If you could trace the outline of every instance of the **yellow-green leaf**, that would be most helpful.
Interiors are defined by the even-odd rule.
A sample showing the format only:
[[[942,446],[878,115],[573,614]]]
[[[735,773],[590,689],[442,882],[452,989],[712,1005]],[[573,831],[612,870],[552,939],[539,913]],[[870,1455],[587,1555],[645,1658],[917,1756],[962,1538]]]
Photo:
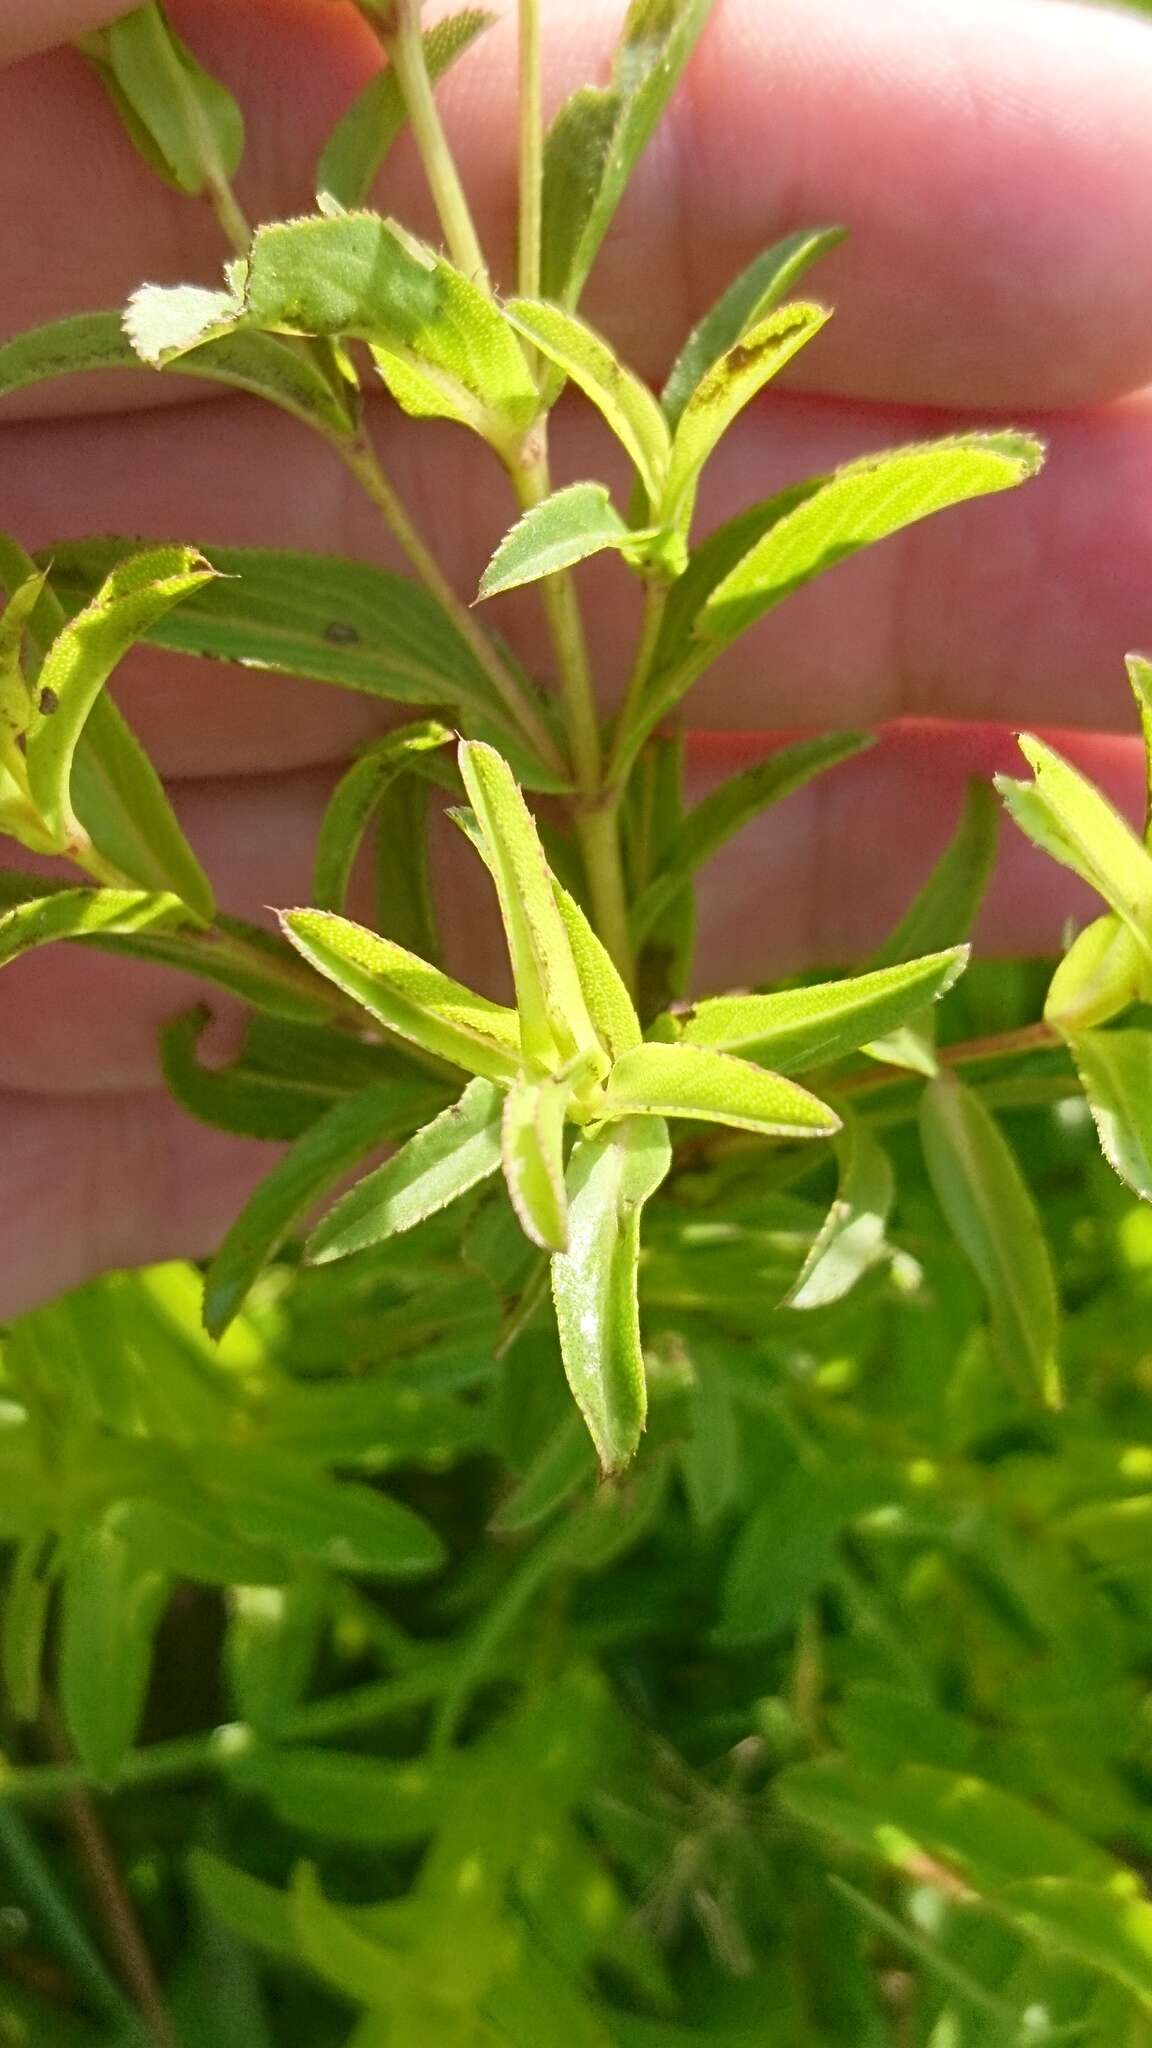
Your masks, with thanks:
[[[610,1115],[653,1114],[713,1121],[770,1135],[794,1138],[831,1136],[841,1125],[836,1113],[798,1084],[730,1054],[683,1041],[678,1044],[648,1043],[622,1055],[615,1063],[604,1090]]]

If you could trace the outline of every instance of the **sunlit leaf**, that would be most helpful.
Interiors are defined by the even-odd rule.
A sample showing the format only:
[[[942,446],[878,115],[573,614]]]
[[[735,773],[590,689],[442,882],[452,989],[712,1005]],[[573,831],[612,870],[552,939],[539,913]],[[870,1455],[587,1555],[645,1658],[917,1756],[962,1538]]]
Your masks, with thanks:
[[[386,65],[372,78],[334,128],[319,159],[315,180],[318,195],[329,195],[345,209],[364,206],[381,165],[407,121],[407,109],[392,66]],[[424,35],[425,64],[434,84],[496,18],[483,10],[469,8],[436,22]]]
[[[59,1693],[69,1735],[82,1764],[100,1784],[111,1783],[134,1736],[143,1707],[152,1659],[153,1638],[169,1590],[163,1573],[117,1529],[114,1514],[88,1523],[70,1538],[64,1574],[59,1656]]]
[[[146,638],[177,651],[332,683],[369,695],[422,704],[454,704],[498,714],[500,708],[488,678],[447,614],[416,582],[364,563],[331,556],[255,549],[226,549],[210,545],[204,558],[217,573],[217,580],[200,588],[176,610],[154,622]],[[105,574],[140,544],[120,540],[63,544],[50,552],[52,586],[70,609],[87,602]]]
[[[887,1255],[886,1228],[895,1197],[895,1178],[889,1157],[864,1122],[855,1117],[848,1120],[836,1141],[840,1173],[837,1196],[809,1252],[799,1277],[783,1304],[797,1310],[820,1308],[842,1299],[868,1270]]]
[[[672,1161],[665,1123],[658,1117],[630,1117],[599,1137],[577,1141],[568,1167],[569,1235],[567,1251],[551,1260],[552,1287],[566,1374],[605,1471],[619,1470],[633,1457],[645,1424],[647,1397],[639,1330],[637,1282],[640,1208],[664,1180]]]
[[[590,398],[631,457],[650,502],[655,505],[662,495],[672,444],[663,412],[649,388],[621,363],[608,343],[574,314],[540,301],[512,298],[505,309],[512,324]]]
[[[631,922],[634,940],[643,941],[695,871],[712,858],[726,842],[766,808],[805,785],[808,781],[871,744],[867,734],[845,733],[804,741],[781,749],[726,782],[695,806],[685,817],[667,862],[659,869],[632,907]]]
[[[516,337],[490,296],[435,251],[374,214],[352,213],[273,224],[258,230],[248,263],[243,317],[264,331],[362,339],[371,346],[378,367],[403,409],[418,415],[447,417],[465,423],[496,444],[513,447],[538,410],[538,396]]]
[[[567,1088],[553,1080],[537,1081],[523,1077],[507,1092],[502,1110],[502,1167],[509,1195],[527,1237],[544,1249],[560,1253],[567,1248],[567,1204],[564,1177],[563,1136]]]
[[[1095,889],[1128,927],[1148,959],[1152,963],[1152,855],[1117,810],[1091,782],[1040,739],[1024,733],[1018,742],[1036,777],[1032,783],[1023,783],[1001,775],[995,780],[1010,813],[1023,832],[1060,864],[1068,866]]]
[[[479,1078],[471,1081],[461,1097],[407,1141],[400,1150],[343,1196],[307,1239],[306,1258],[315,1265],[338,1259],[406,1231],[451,1203],[500,1169],[502,1093],[489,1081]]]
[[[286,936],[308,962],[391,1030],[454,1065],[498,1081],[510,1081],[519,1069],[520,1027],[514,1012],[475,994],[395,944],[335,914],[303,909],[280,914]]]
[[[771,312],[746,331],[710,366],[683,405],[675,430],[668,479],[659,510],[661,520],[686,532],[691,524],[699,480],[703,467],[737,416],[794,355],[815,338],[830,316],[826,308],[798,301]]]
[[[1070,1047],[1106,1158],[1123,1181],[1145,1201],[1152,1201],[1152,1032],[1144,1025],[1103,1030],[1083,1030],[1070,1038]]]
[[[313,899],[317,908],[342,912],[355,859],[364,835],[390,785],[420,753],[445,745],[453,736],[448,728],[431,720],[402,728],[373,745],[341,778],[324,813],[314,856]]]
[[[1079,932],[1056,969],[1045,1000],[1044,1018],[1064,1035],[1080,1034],[1108,1021],[1152,993],[1152,962],[1128,924],[1114,912],[1097,918]]]
[[[1127,671],[1140,719],[1145,755],[1146,802],[1144,835],[1146,844],[1152,846],[1152,662],[1139,655],[1132,654],[1127,657]]]
[[[555,897],[567,934],[588,1014],[603,1046],[613,1058],[639,1044],[642,1036],[638,1017],[627,988],[610,956],[576,900],[557,881],[554,885]]]
[[[922,1099],[921,1133],[926,1165],[945,1216],[973,1266],[987,1295],[994,1336],[1006,1367],[1055,1406],[1060,1400],[1058,1349],[1060,1310],[1052,1259],[1034,1198],[1004,1137],[979,1097],[948,1074],[927,1085]]]
[[[573,566],[602,551],[626,547],[632,535],[613,505],[606,487],[595,483],[578,483],[559,490],[524,514],[505,536],[489,562],[479,585],[479,596],[486,599]]]
[[[762,252],[735,280],[691,332],[664,386],[660,401],[670,426],[675,430],[688,399],[720,358],[739,341],[748,329],[767,318],[801,279],[814,262],[845,239],[843,228],[801,230]]]
[[[27,767],[30,790],[61,850],[79,826],[70,798],[72,764],[78,743],[94,703],[115,665],[156,619],[214,576],[215,572],[192,548],[155,548],[130,557],[112,570],[90,603],[65,626],[45,655],[39,677],[39,718],[27,738]],[[201,887],[196,908],[209,918],[212,905]]]
[[[599,1049],[536,826],[508,766],[492,747],[465,741],[459,749],[460,768],[488,853],[512,963],[525,1057],[547,1068]]]
[[[120,889],[63,888],[46,895],[36,895],[10,908],[0,908],[0,966],[38,946],[62,939],[88,937],[98,934],[147,932],[152,928],[178,926],[187,917],[184,907],[175,896]],[[21,876],[21,883],[35,889],[35,877]]]
[[[687,1043],[743,1053],[786,1073],[833,1062],[883,1033],[894,1029],[945,993],[963,971],[969,954],[966,947],[955,948],[862,976],[761,995],[722,997],[699,1001],[678,1024]]]
[[[796,1137],[829,1136],[840,1127],[836,1113],[793,1081],[714,1048],[683,1042],[673,1045],[652,1043],[623,1054],[614,1066],[604,1089],[610,1115],[652,1114],[714,1121],[770,1135]]]
[[[433,1087],[424,1105],[413,1102],[410,1089],[383,1081],[331,1106],[309,1128],[251,1195],[224,1238],[209,1267],[205,1282],[203,1316],[208,1333],[218,1339],[233,1321],[259,1275],[325,1192],[335,1185],[353,1165],[380,1144],[403,1136],[436,1099]]]
[[[777,521],[709,596],[697,620],[697,634],[716,648],[729,643],[793,591],[851,555],[927,517],[965,501],[1016,486],[1036,474],[1043,456],[1038,443],[1019,434],[963,435],[867,457],[839,469]]]
[[[549,132],[545,150],[543,202],[543,294],[570,306],[575,304],[634,169],[662,115],[711,11],[711,0],[632,0],[615,57],[611,86],[582,88],[562,107]]]

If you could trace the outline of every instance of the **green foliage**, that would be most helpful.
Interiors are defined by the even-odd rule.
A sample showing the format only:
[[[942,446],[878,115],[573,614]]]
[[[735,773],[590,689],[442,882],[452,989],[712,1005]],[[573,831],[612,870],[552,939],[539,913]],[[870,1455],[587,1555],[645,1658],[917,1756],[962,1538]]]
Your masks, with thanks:
[[[683,736],[659,729],[717,657],[793,591],[924,518],[1029,480],[1042,452],[1027,435],[974,431],[853,461],[697,533],[698,482],[720,440],[829,316],[791,293],[840,231],[803,228],[756,259],[695,324],[658,395],[576,311],[595,253],[709,14],[708,0],[632,0],[606,86],[579,88],[542,135],[531,60],[523,68],[521,251],[515,295],[494,292],[432,89],[490,20],[472,9],[422,29],[416,0],[358,0],[389,58],[327,140],[314,216],[248,227],[232,191],[244,120],[151,0],[82,43],[134,143],[171,186],[210,205],[234,252],[222,285],[143,285],[126,309],[58,320],[0,347],[0,396],[78,370],[207,376],[291,412],[365,490],[409,573],[330,555],[81,537],[31,558],[0,535],[0,828],[74,873],[0,872],[0,963],[57,939],[199,974],[248,1006],[239,1050],[213,1065],[201,1007],[166,1022],[159,1052],[170,1091],[203,1123],[284,1146],[208,1261],[103,1277],[0,1331],[0,1869],[0,2039],[16,2048],[127,2048],[141,2034],[93,1944],[58,1802],[99,1789],[110,1849],[84,1806],[62,1806],[140,1987],[139,1919],[180,2048],[980,2048],[1152,2042],[1147,1731],[1152,1443],[1152,843],[1044,741],[1021,739],[1033,780],[1000,782],[1011,819],[1102,899],[1059,961],[971,967],[968,940],[995,857],[999,805],[974,783],[952,842],[883,946],[857,972],[702,996],[691,983],[698,878],[734,834],[867,743],[860,733],[808,734],[688,802]],[[137,641],[424,709],[335,773],[314,854],[312,899],[267,931],[223,911],[107,685]],[[550,678],[529,672],[455,591],[378,459],[361,380],[411,415],[465,425],[520,508],[480,581],[483,599],[537,585],[551,641]],[[442,797],[493,881],[512,999],[466,988],[443,964],[428,845]],[[605,551],[620,556],[638,601],[635,666],[613,718],[597,707],[575,569]],[[627,510],[595,476],[553,487],[548,417],[565,381],[600,412],[636,473]],[[433,244],[367,209],[369,186],[406,123],[440,215]],[[1128,662],[1152,788],[1152,665]],[[374,903],[357,893],[371,837]],[[529,60],[537,0],[521,0]]]

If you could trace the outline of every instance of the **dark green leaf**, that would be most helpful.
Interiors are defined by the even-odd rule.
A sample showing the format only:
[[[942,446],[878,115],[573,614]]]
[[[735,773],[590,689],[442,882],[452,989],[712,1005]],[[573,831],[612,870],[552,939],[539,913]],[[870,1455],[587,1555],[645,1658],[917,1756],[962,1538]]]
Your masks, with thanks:
[[[345,1257],[408,1230],[458,1199],[500,1168],[502,1092],[492,1082],[478,1078],[469,1083],[462,1096],[416,1134],[388,1160],[349,1191],[324,1218],[307,1241],[306,1255],[310,1263],[321,1264]]]
[[[448,728],[431,720],[399,729],[371,747],[340,780],[324,813],[314,857],[313,899],[317,908],[343,912],[350,876],[362,839],[391,783],[408,768],[414,756],[447,743],[453,736]]]
[[[429,854],[429,783],[423,777],[409,776],[391,781],[376,806],[375,927],[380,933],[435,964],[440,963],[440,938],[432,893]]]
[[[128,108],[135,119],[127,124],[134,140],[148,139],[147,157],[154,168],[161,166],[175,187],[192,195],[217,188],[233,176],[243,154],[244,128],[240,110],[227,90],[204,70],[171,29],[157,0],[147,0],[111,24],[104,36],[105,59],[98,67],[115,84],[117,103]]]
[[[379,1144],[397,1138],[409,1130],[414,1117],[427,1113],[427,1106],[414,1103],[410,1084],[383,1081],[326,1110],[252,1195],[229,1230],[209,1268],[205,1282],[204,1321],[211,1336],[220,1337],[236,1315],[259,1274],[319,1198],[357,1161]],[[434,1083],[428,1092],[435,1103]]]
[[[605,1471],[622,1469],[635,1453],[645,1422],[647,1398],[639,1331],[637,1285],[640,1209],[666,1176],[672,1160],[666,1127],[659,1117],[641,1116],[628,1118],[600,1137],[577,1141],[568,1169],[569,1249],[552,1259],[552,1287],[566,1374]]]
[[[409,1508],[363,1485],[338,1482],[315,1472],[305,1460],[284,1453],[218,1443],[196,1452],[195,1467],[199,1483],[247,1540],[267,1545],[294,1560],[311,1562],[339,1571],[386,1577],[408,1577],[434,1571],[442,1561],[442,1546],[431,1528]]]
[[[205,556],[219,580],[199,590],[176,611],[156,621],[146,637],[177,651],[337,684],[364,694],[415,703],[468,705],[495,716],[500,711],[490,681],[444,611],[418,584],[367,564],[324,555],[210,546]],[[70,608],[85,603],[113,564],[139,548],[139,543],[118,540],[65,544],[51,553],[52,585]]]
[[[996,861],[999,833],[999,814],[991,785],[974,777],[968,784],[963,815],[954,836],[903,918],[870,962],[877,969],[912,961],[922,954],[957,945],[968,939]]]
[[[151,1665],[154,1633],[167,1597],[168,1585],[162,1573],[118,1528],[113,1514],[77,1530],[69,1542],[65,1566],[59,1657],[59,1692],[70,1738],[85,1769],[100,1783],[111,1783],[133,1739],[143,1707]]]
[[[610,89],[582,88],[563,106],[548,135],[545,152],[543,200],[543,291],[546,297],[574,306],[634,169],[662,115],[711,12],[712,0],[632,0],[615,58]]]
[[[927,1085],[922,1101],[921,1135],[928,1171],[945,1216],[976,1271],[989,1301],[994,1336],[1008,1370],[1020,1376],[1051,1405],[1060,1402],[1058,1351],[1060,1308],[1051,1256],[1035,1202],[1013,1154],[992,1117],[976,1095],[948,1074]]]
[[[428,1075],[392,1050],[363,1043],[353,1037],[267,1018],[250,1021],[244,1046],[236,1058],[224,1067],[206,1067],[199,1062],[197,1047],[211,1012],[199,1007],[176,1018],[161,1030],[161,1055],[167,1084],[186,1109],[208,1124],[243,1135],[288,1142],[302,1136],[331,1106],[368,1089],[381,1104],[385,1089],[393,1088],[396,1126],[401,1129],[407,1112],[416,1123],[437,1097]]]
[[[265,1799],[279,1818],[293,1828],[341,1842],[378,1847],[417,1841],[433,1832],[442,1819],[454,1789],[454,1775],[446,1765],[418,1759],[407,1763],[385,1763],[373,1757],[330,1750],[297,1747],[281,1752],[260,1752],[237,1773],[240,1787]]]
[[[373,77],[335,127],[322,153],[316,172],[316,189],[319,196],[329,195],[347,210],[364,206],[381,165],[407,121],[407,109],[392,66],[385,66]],[[496,18],[483,10],[470,8],[436,22],[424,35],[425,61],[430,79],[434,84]]]
[[[686,815],[671,853],[633,906],[631,920],[634,940],[642,942],[694,872],[714,856],[723,845],[764,809],[798,789],[813,778],[872,743],[866,734],[846,733],[801,742],[782,749],[721,785]]]

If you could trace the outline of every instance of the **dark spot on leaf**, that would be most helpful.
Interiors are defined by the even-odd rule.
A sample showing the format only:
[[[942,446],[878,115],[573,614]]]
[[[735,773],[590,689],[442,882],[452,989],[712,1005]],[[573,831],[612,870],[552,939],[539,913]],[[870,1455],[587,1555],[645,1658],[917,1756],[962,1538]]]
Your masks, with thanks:
[[[56,692],[48,686],[41,690],[39,698],[39,708],[42,714],[49,715],[54,714],[58,707],[58,697]]]
[[[323,638],[329,643],[335,645],[357,644],[361,637],[357,628],[345,622],[333,621],[325,625]]]

